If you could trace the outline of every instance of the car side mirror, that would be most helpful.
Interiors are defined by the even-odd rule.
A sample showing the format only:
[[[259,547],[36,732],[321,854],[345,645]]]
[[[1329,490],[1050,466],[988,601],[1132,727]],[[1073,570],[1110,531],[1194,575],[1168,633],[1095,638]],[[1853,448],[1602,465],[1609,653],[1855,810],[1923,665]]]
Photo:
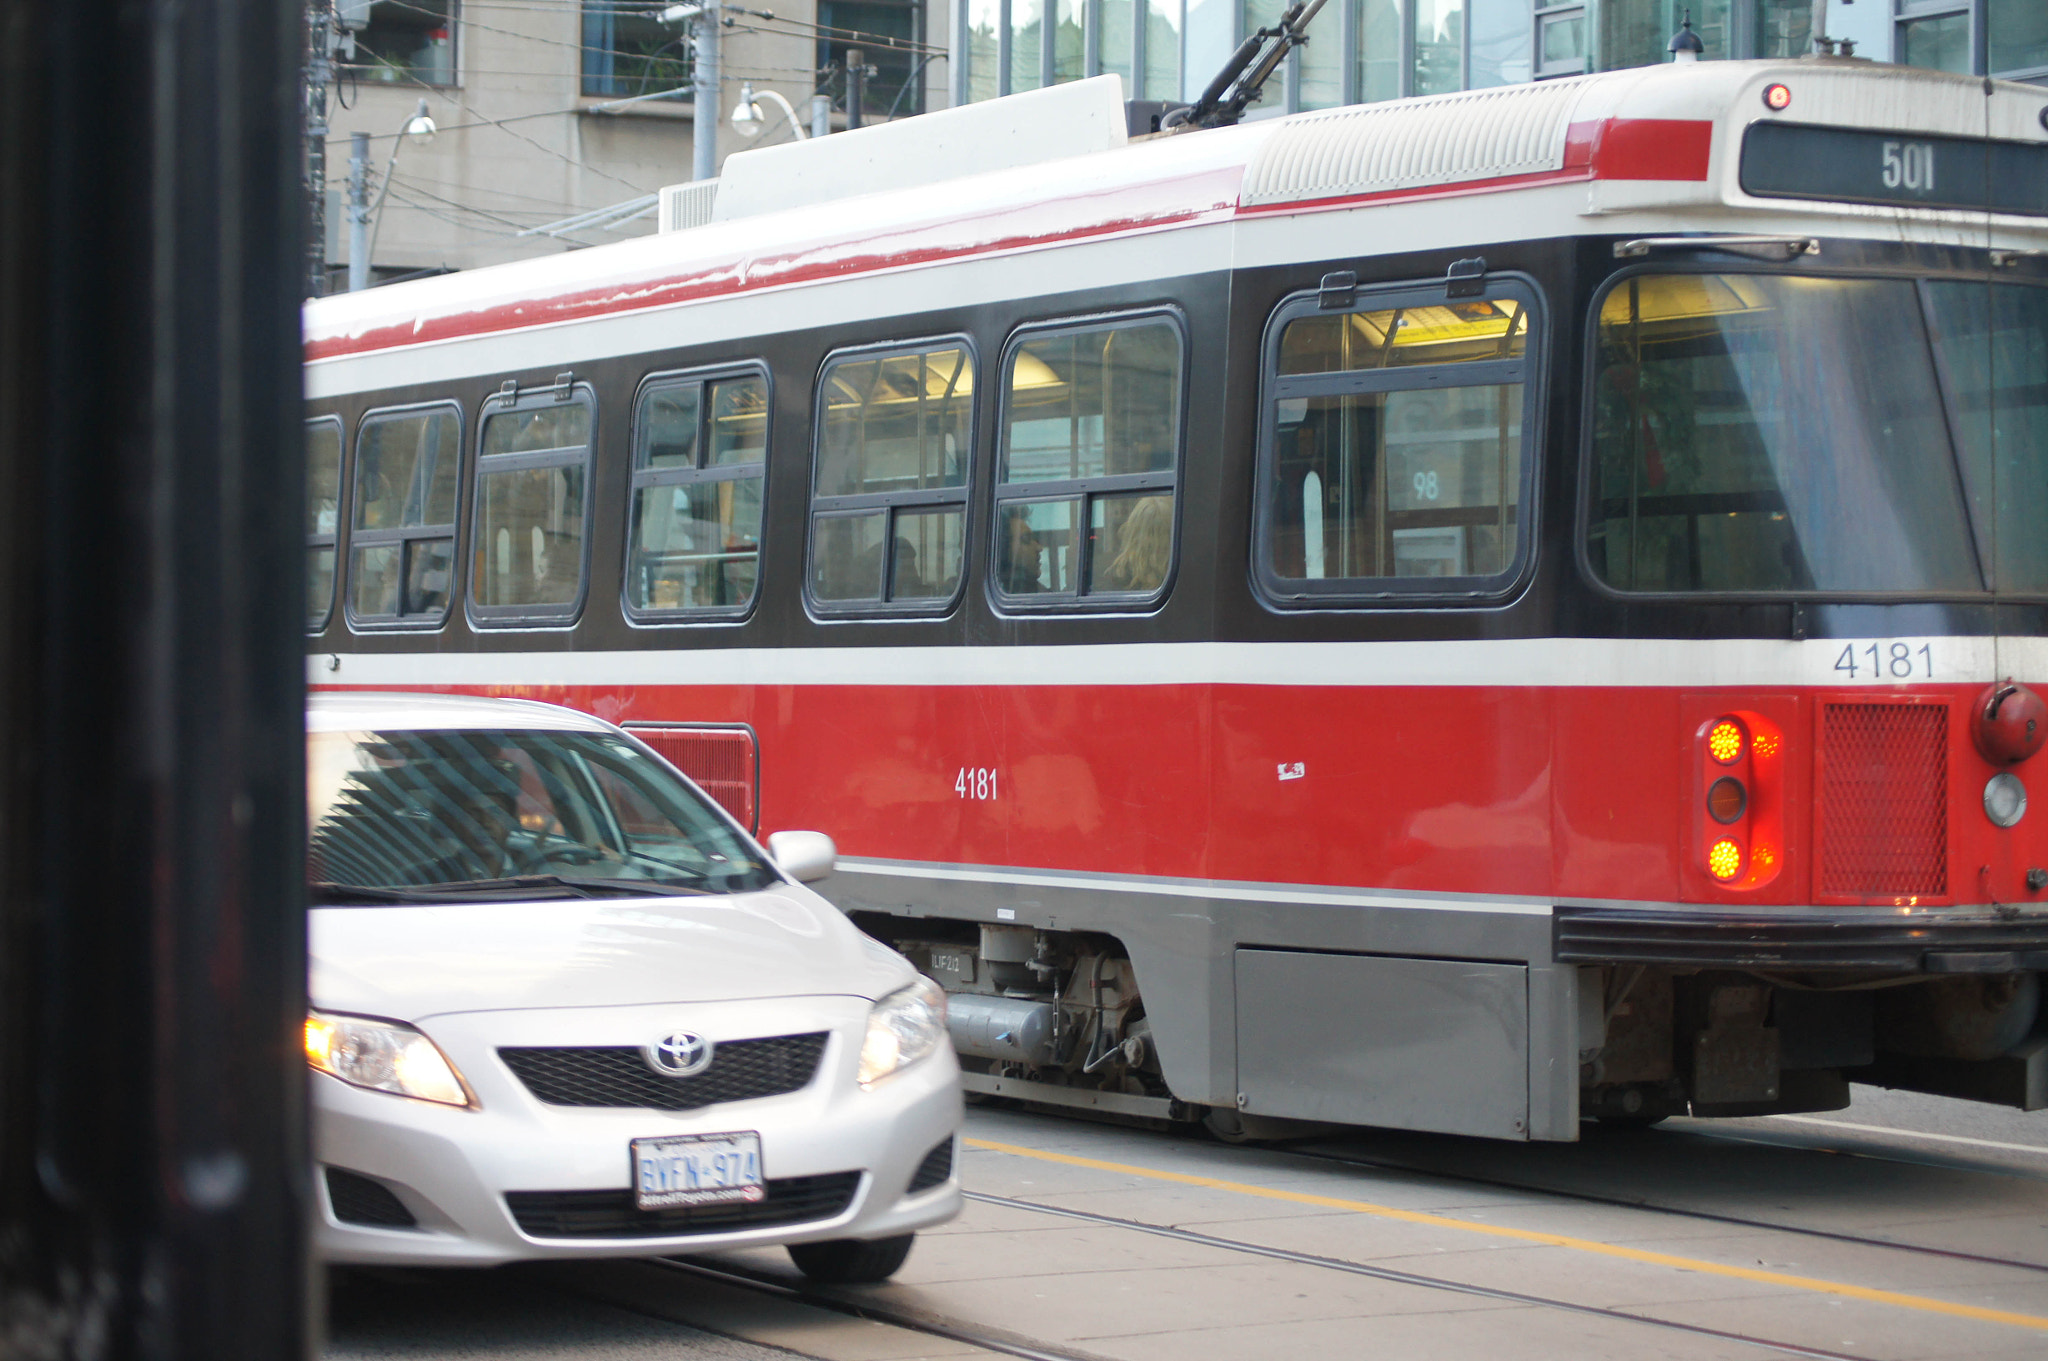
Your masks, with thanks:
[[[832,874],[836,864],[836,845],[831,837],[821,832],[796,830],[776,832],[767,837],[767,849],[776,866],[786,875],[800,882],[813,882]]]

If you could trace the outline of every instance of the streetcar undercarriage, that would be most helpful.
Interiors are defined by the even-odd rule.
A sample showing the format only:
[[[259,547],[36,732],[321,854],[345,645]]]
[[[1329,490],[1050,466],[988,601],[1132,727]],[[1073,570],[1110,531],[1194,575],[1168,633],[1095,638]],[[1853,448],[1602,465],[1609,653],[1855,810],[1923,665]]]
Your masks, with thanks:
[[[1852,1081],[2031,1109],[2048,1107],[2048,1045],[2039,974],[2031,971],[1926,973],[1877,970],[1785,970],[1623,963],[1576,966],[1578,1098],[1581,1118],[1622,1125],[1648,1125],[1670,1116],[1729,1117],[1837,1110],[1849,1106]],[[1313,1127],[1308,1123],[1179,1100],[1163,1072],[1136,969],[1122,943],[1110,934],[934,919],[912,920],[863,911],[859,924],[900,950],[949,992],[950,1028],[970,1092],[1130,1119],[1202,1122],[1224,1138],[1283,1138]]]

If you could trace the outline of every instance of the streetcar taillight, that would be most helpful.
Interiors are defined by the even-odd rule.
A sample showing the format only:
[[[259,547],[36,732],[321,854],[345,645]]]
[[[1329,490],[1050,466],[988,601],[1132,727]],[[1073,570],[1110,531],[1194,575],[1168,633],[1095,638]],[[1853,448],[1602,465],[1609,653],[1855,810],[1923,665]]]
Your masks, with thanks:
[[[1782,806],[1783,738],[1780,728],[1757,712],[1741,710],[1710,717],[1695,730],[1696,754],[1693,822],[1696,871],[1720,889],[1754,890],[1775,879],[1782,868],[1783,826]]]
[[[1792,100],[1792,94],[1788,86],[1781,83],[1775,83],[1766,87],[1763,93],[1763,101],[1768,109],[1774,112],[1779,112],[1789,107]]]
[[[1740,759],[1744,752],[1745,744],[1745,734],[1741,725],[1733,719],[1722,719],[1715,723],[1709,732],[1707,739],[1708,751],[1715,761],[1723,765],[1729,765]]]
[[[1747,810],[1747,792],[1740,780],[1724,775],[1714,781],[1707,792],[1707,809],[1710,816],[1717,822],[1725,825],[1735,823]]]

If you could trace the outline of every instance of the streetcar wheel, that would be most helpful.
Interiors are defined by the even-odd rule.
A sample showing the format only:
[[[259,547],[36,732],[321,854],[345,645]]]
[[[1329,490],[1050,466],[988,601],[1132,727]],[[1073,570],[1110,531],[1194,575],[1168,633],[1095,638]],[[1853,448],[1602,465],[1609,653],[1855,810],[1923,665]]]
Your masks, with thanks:
[[[787,1250],[795,1266],[809,1279],[826,1284],[871,1284],[885,1280],[901,1267],[910,1252],[915,1234],[869,1241],[841,1240],[788,1245]]]

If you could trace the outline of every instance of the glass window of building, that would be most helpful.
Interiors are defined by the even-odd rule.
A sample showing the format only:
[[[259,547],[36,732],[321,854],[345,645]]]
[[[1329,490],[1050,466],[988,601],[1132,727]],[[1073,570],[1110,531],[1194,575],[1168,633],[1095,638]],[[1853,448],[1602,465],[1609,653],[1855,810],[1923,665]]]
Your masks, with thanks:
[[[662,376],[647,380],[636,403],[633,434],[634,453],[628,553],[624,594],[627,612],[636,618],[681,620],[739,616],[751,606],[757,589],[763,486],[769,426],[769,386],[765,370],[751,367]]]
[[[342,0],[334,7],[344,32],[354,36],[354,56],[343,53],[343,66],[358,80],[374,83],[445,86],[456,84],[455,26],[457,14],[456,0]]]
[[[475,521],[469,589],[471,613],[478,624],[568,620],[580,608],[586,576],[589,517],[588,480],[595,420],[594,396],[587,385],[492,397],[485,405],[477,469]]]
[[[1989,74],[2037,79],[2048,75],[2048,5],[2039,0],[1986,0],[1985,15]]]
[[[689,101],[694,69],[692,28],[685,22],[664,23],[656,16],[661,7],[635,0],[582,0],[582,94],[597,97],[630,97],[673,91],[672,99]]]
[[[812,604],[825,612],[903,608],[933,612],[946,608],[958,592],[964,563],[968,476],[973,451],[974,358],[963,341],[949,341],[838,356],[828,360],[821,378],[813,479],[809,587]]]
[[[863,99],[863,120],[869,121],[924,112],[921,77],[930,57],[923,50],[923,12],[920,0],[821,0],[817,8],[820,31],[817,56],[820,71],[845,71],[847,49],[858,48],[875,74],[867,79]],[[843,108],[844,91],[842,83],[838,99]]]

